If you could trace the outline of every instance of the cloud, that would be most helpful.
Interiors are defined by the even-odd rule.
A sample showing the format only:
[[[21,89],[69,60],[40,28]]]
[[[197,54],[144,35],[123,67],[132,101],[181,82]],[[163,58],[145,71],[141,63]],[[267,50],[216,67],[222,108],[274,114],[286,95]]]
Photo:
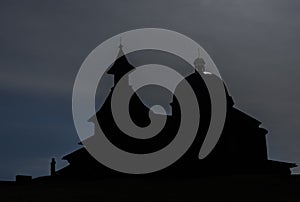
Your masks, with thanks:
[[[77,136],[73,124],[71,106],[72,87],[79,67],[89,52],[106,39],[112,36],[131,29],[146,27],[160,27],[180,32],[192,38],[205,48],[218,67],[238,107],[260,119],[270,132],[268,139],[269,153],[272,158],[279,158],[283,160],[300,162],[299,137],[299,110],[300,96],[299,87],[300,62],[298,57],[300,28],[299,14],[300,2],[291,0],[284,1],[276,0],[258,1],[260,0],[198,1],[194,0],[188,1],[139,1],[135,0],[125,1],[118,0],[108,1],[86,1],[68,0],[59,2],[30,0],[25,2],[0,1],[0,89],[1,93],[0,108],[2,113],[0,134],[2,139],[7,140],[7,148],[17,148],[25,142],[12,141],[18,139],[25,133],[17,127],[22,128],[22,123],[26,123],[28,127],[25,131],[31,136],[26,142],[29,147],[35,145],[33,139],[42,140],[43,127],[49,129],[48,124],[56,127],[51,134],[47,134],[47,139],[52,147],[56,141],[61,143],[55,148],[61,151],[74,149]],[[47,148],[39,148],[31,147],[27,157],[34,159],[52,157],[54,150]],[[0,178],[8,178],[7,170],[17,168],[12,164],[0,168]],[[4,151],[0,153],[0,160],[17,157]],[[39,172],[40,167],[32,170],[33,174]],[[48,165],[45,165],[45,174],[48,174]],[[15,122],[10,121],[16,116]]]

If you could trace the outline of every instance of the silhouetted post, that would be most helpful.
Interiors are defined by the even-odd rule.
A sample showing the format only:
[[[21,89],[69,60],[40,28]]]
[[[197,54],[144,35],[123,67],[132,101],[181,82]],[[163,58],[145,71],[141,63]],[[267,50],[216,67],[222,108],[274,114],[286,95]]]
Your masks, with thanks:
[[[55,174],[55,165],[56,163],[55,158],[52,158],[50,165],[51,169],[50,172],[51,170],[51,176],[55,176],[56,172]]]

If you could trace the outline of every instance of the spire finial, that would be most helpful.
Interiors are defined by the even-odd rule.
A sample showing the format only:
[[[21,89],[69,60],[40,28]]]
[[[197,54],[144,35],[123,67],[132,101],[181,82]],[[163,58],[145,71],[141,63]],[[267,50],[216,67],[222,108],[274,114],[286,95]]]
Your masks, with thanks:
[[[119,51],[117,57],[118,58],[124,55],[123,49],[121,48],[123,48],[122,41],[122,37],[120,37],[119,40]]]
[[[119,47],[121,50],[123,46],[122,43],[122,37],[120,37],[120,42]]]
[[[198,48],[198,56],[200,59],[200,48]]]

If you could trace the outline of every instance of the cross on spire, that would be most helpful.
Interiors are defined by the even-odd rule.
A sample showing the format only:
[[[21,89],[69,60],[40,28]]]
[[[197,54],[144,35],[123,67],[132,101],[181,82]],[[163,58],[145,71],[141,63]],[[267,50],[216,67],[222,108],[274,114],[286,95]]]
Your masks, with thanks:
[[[122,49],[123,47],[122,42],[122,38],[121,36],[119,40],[120,40],[119,48]]]
[[[119,51],[117,57],[118,58],[124,55],[123,49],[121,48],[123,48],[122,41],[122,37],[120,37]]]

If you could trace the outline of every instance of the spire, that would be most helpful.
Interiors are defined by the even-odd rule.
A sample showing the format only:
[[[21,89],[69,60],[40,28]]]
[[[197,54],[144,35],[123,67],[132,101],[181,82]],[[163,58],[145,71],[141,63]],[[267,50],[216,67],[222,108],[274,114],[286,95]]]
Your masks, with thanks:
[[[107,72],[109,74],[114,75],[114,82],[117,83],[120,79],[121,78],[128,72],[134,69],[134,68],[128,61],[126,57],[126,55],[123,51],[122,39],[120,36],[119,50],[116,60],[113,64],[109,69]]]
[[[125,55],[123,51],[122,38],[121,36],[120,38],[119,51],[117,57],[118,58],[124,55]]]
[[[119,47],[121,50],[123,46],[122,43],[122,37],[120,37],[120,42]]]

